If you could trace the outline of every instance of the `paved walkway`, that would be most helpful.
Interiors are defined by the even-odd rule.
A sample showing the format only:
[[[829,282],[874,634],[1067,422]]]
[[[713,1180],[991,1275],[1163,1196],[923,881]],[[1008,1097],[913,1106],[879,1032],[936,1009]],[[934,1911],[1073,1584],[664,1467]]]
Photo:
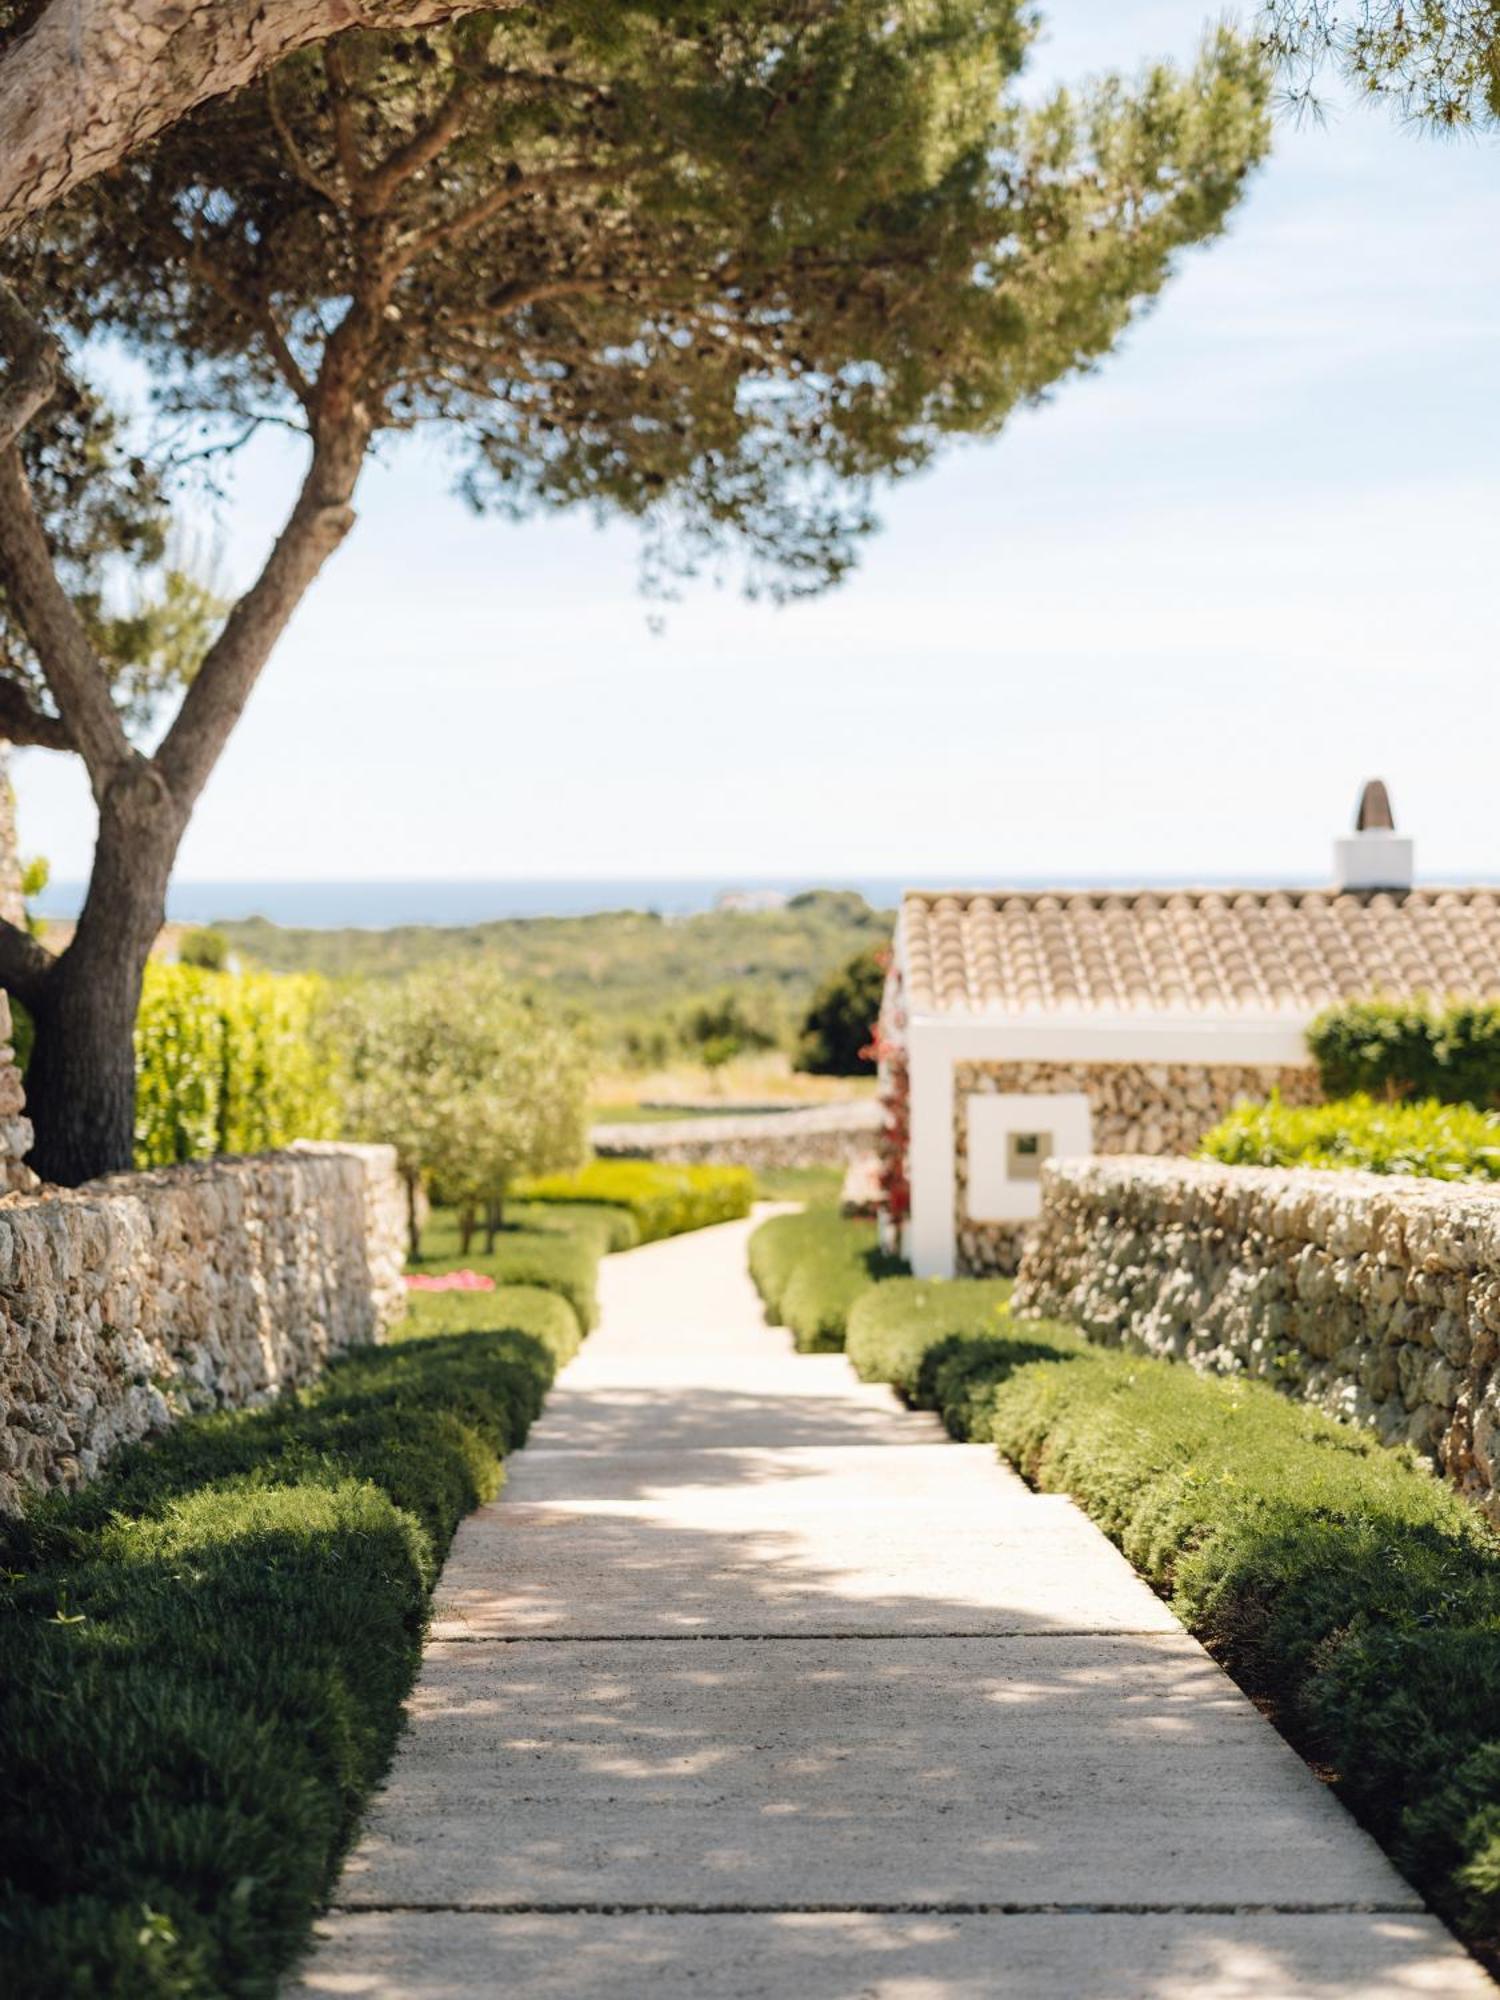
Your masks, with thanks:
[[[398,2000],[625,2000],[1131,2000],[1495,1994],[1350,1818],[1069,1501],[1032,1494],[983,1447],[962,1447],[854,1376],[842,1356],[800,1357],[762,1319],[743,1269],[747,1225],[737,1223],[607,1261],[603,1324],[562,1378],[501,1499],[461,1527],[439,1589],[439,1617],[392,1777],[349,1864],[299,1993]]]

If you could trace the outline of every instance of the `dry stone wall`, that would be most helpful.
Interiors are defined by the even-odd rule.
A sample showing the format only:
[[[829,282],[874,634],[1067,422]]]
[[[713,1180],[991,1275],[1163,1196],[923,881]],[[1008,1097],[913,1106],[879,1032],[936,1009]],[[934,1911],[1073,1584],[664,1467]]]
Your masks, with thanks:
[[[973,1094],[1084,1094],[1090,1101],[1095,1153],[1185,1155],[1194,1151],[1204,1134],[1241,1100],[1262,1101],[1275,1089],[1289,1105],[1313,1104],[1321,1099],[1317,1073],[1311,1066],[1255,1066],[1216,1064],[1065,1063],[1039,1062],[968,1062],[955,1065],[954,1141],[956,1164],[956,1231],[959,1271],[967,1276],[1016,1272],[1031,1225],[976,1221],[968,1215],[967,1100]]]
[[[93,1476],[114,1450],[193,1412],[259,1403],[316,1375],[332,1354],[377,1340],[401,1309],[405,1204],[391,1147],[306,1144],[281,1153],[109,1177],[79,1189],[0,1199],[0,1509],[15,1509],[29,1488],[76,1485]]]
[[[779,1168],[848,1163],[873,1151],[881,1120],[880,1106],[872,1099],[779,1112],[707,1115],[661,1121],[596,1126],[591,1133],[592,1148],[603,1158],[646,1158],[674,1164],[717,1163]]]
[[[1500,1189],[1363,1173],[1230,1167],[1209,1163],[1135,1157],[1053,1162],[1043,1170],[1043,1213],[1027,1244],[1013,1303],[1018,1314],[1069,1319],[1100,1343],[1130,1346],[1219,1373],[1251,1375],[1423,1453],[1500,1522]]]

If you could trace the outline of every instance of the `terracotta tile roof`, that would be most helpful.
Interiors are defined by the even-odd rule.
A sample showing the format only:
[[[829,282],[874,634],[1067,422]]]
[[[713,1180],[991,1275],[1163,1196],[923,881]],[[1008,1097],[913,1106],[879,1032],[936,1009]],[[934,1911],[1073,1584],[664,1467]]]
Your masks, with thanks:
[[[1339,999],[1383,994],[1500,998],[1500,892],[1489,889],[1423,889],[1405,891],[1211,890],[908,893],[901,918],[910,1009],[926,1014],[1058,1011],[1313,1012]]]

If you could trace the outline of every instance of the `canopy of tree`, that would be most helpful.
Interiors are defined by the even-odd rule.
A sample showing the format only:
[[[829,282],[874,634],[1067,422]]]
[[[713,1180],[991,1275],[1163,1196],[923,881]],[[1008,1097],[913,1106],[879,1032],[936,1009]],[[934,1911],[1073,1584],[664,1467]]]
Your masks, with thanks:
[[[293,56],[235,97],[206,104],[12,245],[9,274],[27,296],[56,300],[77,334],[119,336],[148,361],[164,406],[225,443],[271,420],[306,432],[308,473],[263,571],[228,615],[152,757],[134,747],[111,689],[114,671],[74,598],[22,454],[0,453],[0,581],[38,668],[8,695],[16,739],[70,744],[85,760],[101,816],[93,882],[72,946],[59,962],[0,931],[0,971],[37,1017],[31,1084],[40,1170],[62,1180],[114,1164],[129,1143],[128,1019],[186,820],[287,619],[349,527],[358,472],[378,435],[443,422],[459,427],[469,499],[508,514],[581,503],[643,522],[665,571],[742,552],[751,585],[798,593],[839,578],[870,521],[873,486],[926,463],[947,437],[994,432],[1013,410],[1104,355],[1186,246],[1215,233],[1266,141],[1265,80],[1256,52],[1221,31],[1186,79],[1165,70],[1032,107],[1011,94],[1035,23],[1018,0],[748,0],[684,14],[660,0],[601,10],[590,0],[559,0],[543,9],[488,10],[419,34],[355,32]]]
[[[1269,52],[1289,76],[1289,95],[1295,105],[1315,108],[1318,73],[1330,66],[1358,91],[1389,101],[1402,117],[1433,128],[1494,127],[1500,120],[1500,9],[1495,0],[1365,0],[1267,0],[1264,31]]]

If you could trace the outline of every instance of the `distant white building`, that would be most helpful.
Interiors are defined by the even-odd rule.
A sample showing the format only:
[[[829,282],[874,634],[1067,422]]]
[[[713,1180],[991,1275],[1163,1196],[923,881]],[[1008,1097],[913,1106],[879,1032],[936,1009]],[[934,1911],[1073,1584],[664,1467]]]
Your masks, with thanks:
[[[1413,842],[1396,833],[1384,785],[1366,786],[1354,832],[1335,843],[1335,882],[1327,889],[913,892],[903,898],[882,1014],[888,1088],[899,1095],[905,1070],[909,1214],[902,1223],[903,1248],[920,1276],[1014,1270],[1027,1224],[1040,1210],[1040,1166],[1047,1157],[1096,1153],[1188,1153],[1235,1102],[1277,1090],[1291,1103],[1315,1102],[1319,1094],[1304,1035],[1315,1015],[1337,1001],[1375,996],[1500,997],[1500,895],[1488,888],[1413,888]]]

